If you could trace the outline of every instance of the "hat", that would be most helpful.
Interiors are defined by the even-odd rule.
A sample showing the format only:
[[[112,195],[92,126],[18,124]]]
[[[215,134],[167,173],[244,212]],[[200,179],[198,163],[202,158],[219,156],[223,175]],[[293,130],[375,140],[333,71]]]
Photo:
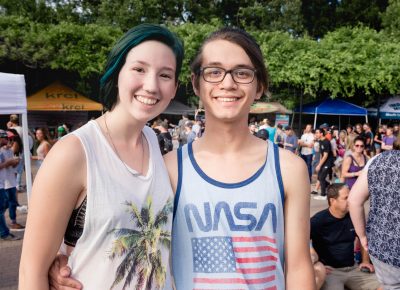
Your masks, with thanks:
[[[0,138],[8,138],[8,135],[6,131],[5,130],[1,130],[0,128]]]
[[[269,137],[269,133],[266,129],[262,129],[257,132],[257,137],[263,139],[263,140],[267,140]]]
[[[58,127],[57,130],[58,132],[62,133],[66,131],[64,127],[64,125],[63,127],[62,125]]]
[[[330,128],[328,127],[330,126],[326,123],[322,123],[324,124],[321,124],[319,128],[322,129]]]

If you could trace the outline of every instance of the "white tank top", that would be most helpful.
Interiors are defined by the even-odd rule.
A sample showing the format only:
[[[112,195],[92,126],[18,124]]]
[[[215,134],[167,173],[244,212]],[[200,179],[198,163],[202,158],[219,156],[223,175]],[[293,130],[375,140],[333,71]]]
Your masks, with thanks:
[[[178,183],[175,199],[172,248],[173,274],[177,290],[206,289],[258,289],[281,290],[285,289],[284,270],[284,225],[283,204],[284,194],[279,163],[278,147],[268,140],[268,152],[266,162],[253,176],[239,183],[224,183],[207,176],[198,165],[192,150],[192,142],[178,150]]]
[[[137,172],[123,164],[111,147],[95,121],[90,122],[72,133],[80,139],[86,155],[87,173],[87,203],[84,229],[82,234],[69,258],[69,265],[72,270],[72,276],[82,283],[85,290],[122,289],[127,285],[126,289],[137,289],[137,284],[142,280],[145,290],[146,285],[151,285],[150,289],[172,289],[169,262],[172,219],[173,195],[165,165],[162,158],[156,136],[150,127],[145,127],[142,131],[149,145],[150,158],[147,176],[133,175]]]

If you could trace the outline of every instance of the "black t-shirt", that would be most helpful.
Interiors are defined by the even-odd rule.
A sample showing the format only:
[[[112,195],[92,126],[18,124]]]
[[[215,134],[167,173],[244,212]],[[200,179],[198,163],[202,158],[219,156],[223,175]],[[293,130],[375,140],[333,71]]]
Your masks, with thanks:
[[[335,268],[349,267],[354,265],[354,243],[356,235],[349,213],[344,218],[340,219],[335,217],[326,209],[315,214],[311,219],[311,238],[313,246],[319,256],[320,261],[325,265],[328,265]]]
[[[173,146],[172,137],[169,132],[163,132],[165,133],[160,133],[157,135],[160,148],[162,155],[163,155],[173,150]]]
[[[328,153],[328,157],[322,166],[327,166],[332,167],[334,162],[334,158],[330,141],[325,138],[324,140],[320,140],[320,150],[321,157],[322,159],[323,155],[324,152]]]

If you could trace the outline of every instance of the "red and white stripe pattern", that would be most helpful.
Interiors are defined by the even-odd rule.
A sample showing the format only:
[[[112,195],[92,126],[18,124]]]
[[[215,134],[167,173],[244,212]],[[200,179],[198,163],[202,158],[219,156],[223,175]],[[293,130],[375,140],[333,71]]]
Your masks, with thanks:
[[[193,282],[195,286],[194,290],[241,289],[274,290],[278,290],[276,286],[276,278],[277,264],[279,260],[279,253],[275,239],[264,236],[244,237],[246,236],[237,236],[233,237],[218,237],[196,238],[192,239],[194,270]]]

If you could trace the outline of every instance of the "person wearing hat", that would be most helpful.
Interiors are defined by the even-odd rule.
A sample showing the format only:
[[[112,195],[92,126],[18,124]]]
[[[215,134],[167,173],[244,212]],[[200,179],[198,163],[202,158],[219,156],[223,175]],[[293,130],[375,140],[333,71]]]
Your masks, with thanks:
[[[260,129],[256,134],[257,137],[265,141],[269,139],[269,132],[265,129]]]
[[[12,158],[7,158],[4,154],[3,150],[0,150],[0,240],[8,241],[19,240],[20,238],[12,234],[6,223],[4,214],[7,208],[7,198],[5,188],[5,177],[7,168],[14,167],[17,165],[19,160]],[[7,146],[8,141],[8,137],[6,131],[0,129],[0,146],[2,147]]]
[[[284,143],[284,148],[294,153],[296,152],[298,144],[298,139],[297,137],[290,126],[286,126],[285,128],[285,132],[286,136]]]

